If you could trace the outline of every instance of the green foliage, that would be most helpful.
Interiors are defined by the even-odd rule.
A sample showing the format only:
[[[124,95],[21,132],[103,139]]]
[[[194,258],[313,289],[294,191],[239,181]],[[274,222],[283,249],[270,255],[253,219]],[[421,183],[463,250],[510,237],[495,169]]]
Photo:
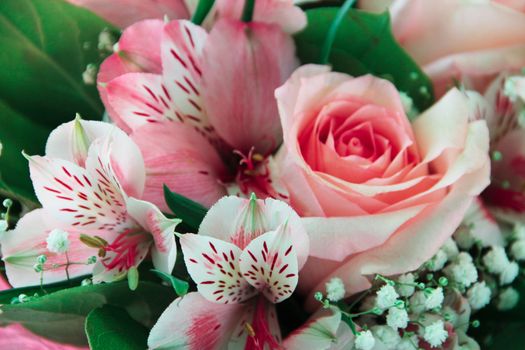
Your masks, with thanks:
[[[110,350],[114,349],[139,350],[147,349],[147,338],[149,333],[148,329],[136,321],[124,310],[117,307],[107,305],[100,308],[95,309],[88,314],[85,324],[85,329],[89,344],[91,350]]]
[[[103,107],[94,84],[89,86],[83,83],[82,75],[88,64],[99,64],[104,57],[98,49],[98,35],[105,29],[114,30],[109,24],[90,12],[69,4],[62,0],[1,0],[0,6],[0,141],[3,146],[3,154],[0,158],[0,194],[25,199],[27,204],[35,199],[28,176],[27,161],[20,155],[23,149],[29,154],[43,153],[46,136],[53,128],[62,123],[73,119],[77,112],[87,119],[100,119],[103,113]]]
[[[178,296],[182,296],[186,295],[189,289],[189,283],[183,280],[179,279],[174,276],[165,273],[154,269],[150,270],[164,281],[170,283],[173,288],[175,292]]]
[[[328,61],[332,64],[334,70],[357,76],[370,73],[392,81],[400,91],[406,92],[414,101],[419,110],[423,110],[429,107],[433,102],[432,85],[430,80],[410,57],[398,44],[391,33],[389,14],[372,14],[353,9],[350,9],[339,26]],[[306,29],[295,36],[298,56],[303,64],[310,63],[319,63],[322,57],[322,51],[324,43],[331,26],[339,11],[339,7],[321,7],[306,10],[308,25]]]
[[[168,206],[176,216],[182,220],[184,224],[188,226],[192,231],[196,232],[205,215],[206,215],[207,209],[201,205],[181,195],[170,191],[168,187],[164,184],[164,194],[166,202]]]
[[[84,331],[84,325],[86,317],[92,311],[105,305],[110,305],[122,308],[128,313],[133,320],[148,328],[152,327],[165,308],[174,300],[176,296],[171,287],[166,287],[150,282],[140,282],[136,291],[130,291],[126,280],[114,283],[91,285],[61,290],[24,303],[3,305],[1,308],[0,325],[17,322],[36,333],[57,341],[74,344],[85,344],[87,340]]]

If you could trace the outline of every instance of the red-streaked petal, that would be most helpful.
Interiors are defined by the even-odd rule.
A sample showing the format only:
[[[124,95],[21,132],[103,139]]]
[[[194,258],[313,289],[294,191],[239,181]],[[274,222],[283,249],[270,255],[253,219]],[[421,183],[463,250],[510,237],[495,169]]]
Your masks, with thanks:
[[[251,240],[266,232],[275,230],[282,224],[287,223],[287,228],[290,232],[298,258],[299,264],[299,268],[303,266],[308,256],[309,248],[309,238],[297,213],[288,205],[281,201],[268,198],[264,200],[254,199],[256,198],[246,199],[233,196],[229,196],[219,200],[216,204],[212,206],[203,220],[199,228],[199,234],[206,235],[236,244],[239,248],[243,249],[249,244]]]
[[[58,159],[36,156],[32,156],[29,161],[30,173],[36,195],[48,214],[52,216],[66,227],[88,230],[95,230],[105,232],[119,232],[134,225],[129,219],[126,212],[123,198],[119,190],[113,187],[111,181],[101,176],[97,179],[85,170],[72,163]]]
[[[239,268],[238,260],[241,254],[241,250],[233,244],[229,243],[210,237],[192,234],[185,234],[180,238],[180,242],[184,255],[185,262],[188,272],[196,283],[199,291],[205,298],[213,302],[227,304],[242,302],[252,297],[258,293],[243,277]]]
[[[226,348],[236,324],[243,316],[246,305],[236,304],[225,305],[211,302],[205,299],[198,292],[193,292],[175,300],[163,313],[151,331],[148,340],[148,348],[153,349],[175,349],[182,348],[190,350],[202,350],[221,349]]]
[[[163,83],[169,92],[171,100],[178,112],[182,122],[187,123],[197,128],[210,139],[218,139],[208,120],[203,98],[202,75],[202,52],[208,36],[204,29],[188,21],[180,21],[173,21],[166,25],[163,32],[161,50],[163,69]]]
[[[283,224],[280,228],[275,231],[265,233],[261,236],[254,239],[250,243],[244,250],[240,256],[239,265],[243,275],[249,283],[265,295],[268,299],[274,303],[280,302],[288,298],[293,292],[298,282],[298,265],[296,252],[292,243],[290,232]]]
[[[276,26],[253,22],[248,24],[238,21],[221,19],[214,25],[204,49],[202,66],[204,99],[210,121],[219,136],[235,149],[247,154],[254,145],[256,151],[262,154],[268,154],[275,150],[282,140],[282,133],[274,94],[274,90],[286,80],[297,65],[293,41]]]

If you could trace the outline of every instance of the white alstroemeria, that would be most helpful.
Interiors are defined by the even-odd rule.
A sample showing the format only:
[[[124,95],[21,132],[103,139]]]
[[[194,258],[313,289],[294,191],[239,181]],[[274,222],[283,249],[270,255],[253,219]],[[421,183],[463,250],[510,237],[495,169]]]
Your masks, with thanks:
[[[144,191],[146,177],[144,164],[140,151],[128,135],[116,127],[107,123],[81,120],[78,116],[74,121],[61,125],[50,134],[47,143],[45,156],[28,156],[31,177],[36,194],[43,208],[34,210],[21,218],[14,230],[5,232],[0,241],[9,282],[16,287],[41,284],[41,277],[46,284],[93,272],[95,282],[108,282],[125,278],[129,269],[135,269],[150,252],[155,268],[170,274],[175,264],[177,250],[173,231],[180,220],[166,218],[153,204],[136,199],[141,198]],[[48,258],[43,267],[43,275],[33,269],[36,258],[44,253]],[[103,255],[94,266],[84,263],[98,252]],[[67,245],[63,235],[58,232],[67,232]],[[67,247],[68,257],[63,254]]]
[[[200,226],[198,234],[180,234],[180,242],[188,272],[197,285],[198,292],[191,293],[174,301],[162,315],[150,333],[148,344],[150,349],[178,347],[183,345],[192,349],[205,347],[217,348],[236,346],[243,348],[257,345],[261,347],[275,348],[281,341],[274,305],[290,297],[298,284],[298,273],[306,261],[309,250],[308,237],[297,214],[284,202],[271,199],[257,200],[254,195],[249,199],[234,197],[225,197],[211,207]],[[201,322],[207,322],[206,332],[199,331]]]

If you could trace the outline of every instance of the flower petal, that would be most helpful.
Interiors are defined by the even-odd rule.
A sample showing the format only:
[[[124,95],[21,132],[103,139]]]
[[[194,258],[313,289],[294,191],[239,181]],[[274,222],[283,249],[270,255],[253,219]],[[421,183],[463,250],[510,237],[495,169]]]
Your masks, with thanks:
[[[298,282],[298,269],[297,256],[292,241],[290,232],[286,227],[286,222],[275,231],[268,232],[252,240],[244,250],[240,256],[239,264],[243,275],[248,281],[253,286],[265,295],[268,299],[274,303],[280,302],[286,299],[293,293]]]
[[[258,293],[242,276],[238,261],[241,254],[241,250],[233,244],[229,243],[213,238],[205,236],[192,234],[185,234],[180,237],[180,242],[184,255],[185,264],[191,277],[197,284],[198,290],[206,299],[216,303],[240,303],[252,297]]]
[[[290,206],[281,201],[268,198],[264,200],[260,200],[253,197],[250,199],[246,199],[233,196],[229,196],[221,199],[211,207],[201,224],[199,228],[199,234],[214,237],[224,241],[231,242],[243,249],[248,245],[251,240],[268,231],[275,231],[280,225],[287,223],[286,227],[290,232],[299,263],[299,268],[303,266],[308,256],[309,250],[309,239],[298,215]]]
[[[227,172],[222,160],[218,153],[202,135],[188,125],[177,123],[173,123],[169,125],[161,125],[157,123],[144,126],[135,131],[131,136],[141,149],[146,165],[147,176],[146,181],[146,188],[143,199],[151,202],[166,212],[168,208],[164,199],[163,185],[168,186],[171,190],[209,207],[223,196],[226,192],[221,180],[226,176]]]
[[[205,299],[197,292],[193,292],[175,300],[163,313],[151,331],[148,340],[148,348],[153,349],[172,349],[183,348],[191,350],[212,349],[221,349],[226,347],[237,323],[242,317],[245,306],[241,304],[233,304],[225,305],[211,302]]]
[[[247,154],[253,146],[261,154],[269,154],[280,144],[282,136],[281,127],[278,121],[277,105],[273,96],[274,91],[292,72],[297,65],[293,41],[275,26],[258,23],[247,24],[239,21],[221,19],[214,25],[204,50],[202,70],[205,102],[210,120],[218,135],[234,148]]]
[[[149,202],[138,200],[134,198],[128,198],[126,204],[129,215],[133,217],[140,225],[151,233],[154,239],[154,246],[152,249],[152,258],[155,268],[167,274],[171,274],[176,262],[177,254],[177,249],[175,239],[175,228],[182,221],[179,219],[169,219],[164,216],[158,208]]]
[[[42,276],[42,283],[47,284],[67,280],[65,265],[68,259],[76,264],[68,266],[69,277],[75,277],[88,274],[92,271],[93,265],[87,265],[88,258],[96,253],[96,250],[89,248],[80,242],[78,232],[69,232],[70,244],[67,259],[65,254],[57,254],[49,252],[46,248],[46,240],[49,233],[53,228],[46,220],[47,212],[43,209],[37,209],[23,216],[19,221],[15,229],[6,232],[2,235],[0,240],[2,256],[5,263],[7,276],[11,285],[16,288],[28,286],[35,286],[40,284],[41,274],[36,272],[33,267],[37,262],[37,257],[43,254],[47,256],[47,261],[44,265],[45,270]],[[54,264],[62,265],[58,268],[51,266]]]

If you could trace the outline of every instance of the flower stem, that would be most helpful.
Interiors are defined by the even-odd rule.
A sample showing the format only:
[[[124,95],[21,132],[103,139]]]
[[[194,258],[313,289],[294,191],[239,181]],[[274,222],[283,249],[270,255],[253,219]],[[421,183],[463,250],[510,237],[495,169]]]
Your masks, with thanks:
[[[347,13],[356,1],[354,0],[346,0],[339,10],[337,14],[330,27],[324,42],[321,53],[320,64],[327,64],[329,59],[329,58],[336,35],[340,25]]]
[[[205,19],[212,7],[215,1],[216,0],[199,0],[196,10],[191,19],[191,21],[195,24],[200,25]]]
[[[68,269],[70,264],[69,259],[68,253],[66,251],[65,253],[66,259],[66,263],[65,270],[68,283],[70,281],[70,277]]]
[[[255,4],[255,0],[245,0],[245,2],[244,6],[241,20],[244,22],[251,22],[253,17],[254,10]]]

